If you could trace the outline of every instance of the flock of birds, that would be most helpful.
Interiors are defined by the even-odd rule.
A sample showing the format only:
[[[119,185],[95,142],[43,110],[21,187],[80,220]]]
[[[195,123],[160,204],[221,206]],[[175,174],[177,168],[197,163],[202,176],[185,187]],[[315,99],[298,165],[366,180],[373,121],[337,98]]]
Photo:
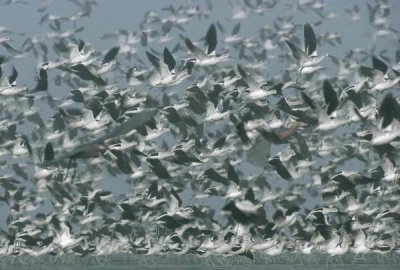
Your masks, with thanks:
[[[337,46],[347,48],[339,33],[320,34],[317,30],[328,20],[335,20],[335,13],[326,12],[328,2],[316,0],[300,0],[282,4],[277,1],[231,1],[233,27],[231,31],[220,23],[208,21],[214,5],[209,1],[178,6],[170,5],[162,9],[164,17],[151,10],[145,14],[138,32],[123,29],[103,35],[104,40],[113,40],[116,44],[105,52],[98,51],[81,37],[80,19],[90,17],[97,3],[93,0],[71,1],[80,10],[70,16],[55,16],[45,6],[38,9],[43,15],[40,24],[52,30],[44,36],[28,37],[19,49],[9,36],[14,33],[4,27],[0,28],[0,44],[4,51],[0,59],[0,166],[1,204],[7,210],[5,224],[0,230],[0,255],[31,255],[72,253],[82,255],[99,255],[128,252],[141,254],[190,253],[205,256],[212,254],[243,255],[253,259],[253,252],[275,255],[287,252],[341,254],[347,253],[400,252],[400,195],[398,158],[400,151],[400,52],[398,32],[390,26],[390,4],[382,0],[349,9],[346,19],[355,23],[363,18],[362,9],[368,17],[371,29],[371,46],[367,48],[350,48],[342,59],[328,54],[322,49]],[[298,12],[312,12],[321,17],[320,21],[297,24],[291,16],[278,17],[274,24],[260,29],[254,37],[247,38],[241,34],[241,24],[253,16],[269,16],[279,4]],[[19,74],[13,63],[30,55],[36,58],[38,65],[36,85],[27,86],[17,81]],[[388,52],[374,49],[374,43],[394,37],[398,48],[395,57],[387,57]],[[119,195],[100,187],[100,182],[125,182],[125,192]],[[202,34],[186,31],[185,24],[208,22]],[[23,1],[9,1],[3,4],[17,4]]]

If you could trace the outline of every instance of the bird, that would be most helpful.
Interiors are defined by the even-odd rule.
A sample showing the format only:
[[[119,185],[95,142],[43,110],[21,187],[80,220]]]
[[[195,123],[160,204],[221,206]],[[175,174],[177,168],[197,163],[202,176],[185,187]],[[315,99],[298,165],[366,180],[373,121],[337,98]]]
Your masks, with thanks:
[[[392,94],[393,93],[388,93],[384,98],[381,103],[378,109],[378,113],[381,118],[382,116],[382,119],[381,128],[385,128],[390,125],[393,121],[394,120],[400,121],[400,105],[394,98]]]
[[[325,54],[318,56],[317,53],[317,40],[313,29],[309,23],[304,25],[304,50],[303,50],[295,45],[289,40],[284,40],[289,47],[292,53],[293,57],[297,60],[299,68],[299,73],[306,74],[312,73],[317,70],[322,69],[318,65],[329,55]]]
[[[330,115],[336,110],[339,105],[339,100],[337,95],[331,84],[328,80],[324,80],[323,87],[323,91],[325,102],[327,106],[327,114]]]
[[[117,45],[116,47],[114,47],[108,50],[104,57],[102,62],[101,64],[103,65],[109,63],[117,57],[115,56],[117,56],[120,49],[119,45],[118,47]]]
[[[287,169],[282,163],[279,157],[277,156],[273,156],[275,157],[271,157],[268,161],[269,164],[273,166],[277,173],[283,178],[287,180],[291,181],[295,180],[293,178]]]
[[[239,202],[231,201],[226,204],[222,209],[225,211],[230,212],[234,220],[242,224],[247,224],[262,225],[267,223],[266,215],[265,210],[261,205],[254,205],[251,201],[246,200]]]
[[[78,63],[78,64],[71,66],[72,67],[68,70],[72,73],[76,75],[83,80],[89,81],[93,81],[96,85],[103,86],[105,86],[107,84],[98,74],[97,75],[95,70],[81,63]]]
[[[193,44],[189,38],[185,38],[185,44],[190,51],[195,55],[196,65],[201,66],[205,66],[214,65],[220,62],[226,61],[229,57],[228,54],[217,55],[215,51],[217,44],[217,34],[215,25],[211,24],[208,29],[205,38],[205,45],[207,46],[207,50],[205,52]]]
[[[177,72],[176,72],[175,68],[176,66],[176,62],[170,51],[165,46],[163,54],[163,58],[162,62],[158,57],[147,51],[146,52],[147,57],[152,64],[156,71],[151,75],[149,79],[151,85],[159,87],[171,86],[178,85],[191,75],[185,67]]]
[[[246,73],[240,65],[238,65],[238,71],[241,76],[242,80],[245,82],[248,87],[249,94],[247,96],[249,100],[256,100],[265,98],[271,95],[273,95],[277,93],[277,91],[275,90],[270,90],[268,91],[261,88],[263,86],[258,83],[257,83],[252,76]]]

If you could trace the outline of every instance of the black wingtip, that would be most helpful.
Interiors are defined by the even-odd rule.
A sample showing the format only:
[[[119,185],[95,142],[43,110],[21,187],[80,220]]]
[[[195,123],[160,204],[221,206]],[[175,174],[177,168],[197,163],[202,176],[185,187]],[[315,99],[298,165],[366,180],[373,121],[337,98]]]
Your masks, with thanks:
[[[316,109],[315,105],[313,101],[306,93],[302,92],[301,91],[301,95],[303,100],[310,108],[314,110]]]
[[[167,47],[165,47],[164,50],[163,58],[165,63],[167,64],[168,68],[170,71],[174,70],[175,66],[176,66],[176,62],[173,56],[170,51],[169,51]]]
[[[103,65],[110,62],[110,61],[114,60],[118,53],[120,48],[121,47],[117,46],[112,48],[105,54],[103,61],[102,60],[102,65]]]
[[[205,45],[208,46],[207,53],[208,54],[210,54],[215,51],[217,43],[217,38],[216,29],[214,24],[211,24],[207,32],[205,39]]]
[[[316,50],[317,44],[317,40],[313,29],[309,23],[308,23],[304,25],[304,42],[305,46],[304,46],[306,54],[309,55],[313,54]]]
[[[323,92],[325,101],[327,105],[327,114],[329,115],[335,111],[339,105],[339,100],[336,92],[333,87],[329,81],[330,80],[324,80],[323,87]]]
[[[375,56],[372,56],[372,62],[373,68],[380,71],[384,74],[386,74],[388,70],[388,68],[387,64],[386,64],[381,60]]]
[[[49,142],[48,144],[47,142],[44,153],[44,158],[43,162],[46,163],[48,163],[54,160],[54,151],[51,143]]]

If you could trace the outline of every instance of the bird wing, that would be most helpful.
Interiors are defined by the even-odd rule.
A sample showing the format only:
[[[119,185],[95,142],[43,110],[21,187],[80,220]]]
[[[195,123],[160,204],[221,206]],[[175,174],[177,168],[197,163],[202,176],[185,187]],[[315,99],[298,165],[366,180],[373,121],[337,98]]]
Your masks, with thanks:
[[[372,62],[373,68],[380,71],[384,74],[386,74],[388,70],[388,66],[381,60],[374,56],[372,56]]]
[[[316,55],[316,52],[317,42],[315,34],[310,24],[306,23],[304,27],[304,39],[305,47],[304,45],[305,51],[305,53],[310,56],[312,55]]]
[[[315,110],[316,108],[314,102],[305,92],[301,92],[301,94],[302,98],[307,105],[312,109]]]
[[[237,23],[232,30],[231,35],[234,36],[238,34],[240,30],[240,25],[241,27],[240,23]]]
[[[15,85],[16,80],[18,76],[18,73],[14,66],[12,66],[12,73],[8,78],[10,85]]]
[[[208,57],[203,51],[196,46],[187,38],[185,39],[185,43],[188,49],[194,54],[196,58],[200,60],[207,59]]]
[[[285,41],[291,50],[294,58],[299,62],[301,62],[305,57],[306,59],[306,55],[304,51],[293,44],[289,41],[287,40]]]
[[[251,91],[252,90],[258,90],[260,88],[257,83],[252,76],[246,73],[243,68],[239,65],[238,66],[238,71],[242,78],[245,82]]]
[[[276,170],[279,175],[283,178],[290,181],[293,181],[293,178],[289,172],[284,165],[283,165],[278,156],[276,156],[269,159],[269,164],[275,167]]]
[[[45,148],[44,154],[44,158],[43,162],[52,162],[50,161],[54,160],[54,151],[51,143],[50,142],[48,143],[47,144]]]
[[[168,67],[169,71],[171,72],[175,69],[176,63],[176,62],[170,51],[165,46],[164,51],[163,58],[164,62]]]
[[[205,39],[205,45],[208,46],[207,53],[209,55],[213,53],[215,54],[215,51],[217,43],[217,38],[216,29],[214,24],[211,24],[207,32]]]
[[[154,68],[160,72],[160,62],[159,58],[154,55],[151,53],[147,51],[146,50],[146,55],[149,60],[154,67]]]
[[[337,94],[334,89],[330,82],[327,80],[325,80],[323,84],[323,92],[325,101],[328,107],[327,108],[327,114],[329,115],[333,112],[335,111],[339,104],[339,100]]]
[[[146,50],[146,54],[149,60],[158,72],[161,78],[168,77],[169,74],[170,76],[170,72],[167,65],[164,62],[160,61],[160,59],[153,54],[147,51]],[[164,59],[165,57],[165,52],[164,54]]]
[[[110,61],[114,60],[118,53],[120,48],[121,47],[117,46],[112,48],[105,54],[103,61],[102,60],[102,65],[103,65],[110,62]]]

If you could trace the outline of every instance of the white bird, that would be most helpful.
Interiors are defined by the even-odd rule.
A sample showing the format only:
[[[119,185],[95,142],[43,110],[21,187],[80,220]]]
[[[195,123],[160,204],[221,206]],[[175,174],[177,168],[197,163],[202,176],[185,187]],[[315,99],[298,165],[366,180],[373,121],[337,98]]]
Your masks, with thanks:
[[[246,73],[240,65],[238,65],[238,71],[241,76],[242,80],[247,84],[249,93],[245,96],[250,100],[256,100],[263,99],[269,96],[277,93],[276,90],[266,90],[262,89],[260,84],[256,82],[252,76]]]
[[[207,51],[205,52],[196,46],[187,38],[185,39],[185,43],[188,49],[194,54],[196,61],[196,65],[203,66],[215,65],[217,63],[226,61],[229,57],[229,54],[216,55],[215,51],[217,44],[217,35],[215,25],[211,24],[207,32],[205,39],[205,44],[207,47]]]
[[[177,72],[175,70],[176,62],[169,50],[165,46],[163,54],[163,58],[162,62],[158,57],[147,51],[146,50],[146,54],[149,60],[152,64],[155,70],[150,76],[149,81],[152,86],[161,87],[178,85],[190,76],[190,72],[185,68],[182,69]]]
[[[318,57],[317,50],[317,40],[314,32],[310,24],[304,24],[304,50],[296,46],[286,39],[287,44],[291,50],[294,58],[297,60],[299,68],[299,73],[304,74],[309,74],[313,72],[322,68],[322,67],[318,66],[329,54],[324,54]]]

